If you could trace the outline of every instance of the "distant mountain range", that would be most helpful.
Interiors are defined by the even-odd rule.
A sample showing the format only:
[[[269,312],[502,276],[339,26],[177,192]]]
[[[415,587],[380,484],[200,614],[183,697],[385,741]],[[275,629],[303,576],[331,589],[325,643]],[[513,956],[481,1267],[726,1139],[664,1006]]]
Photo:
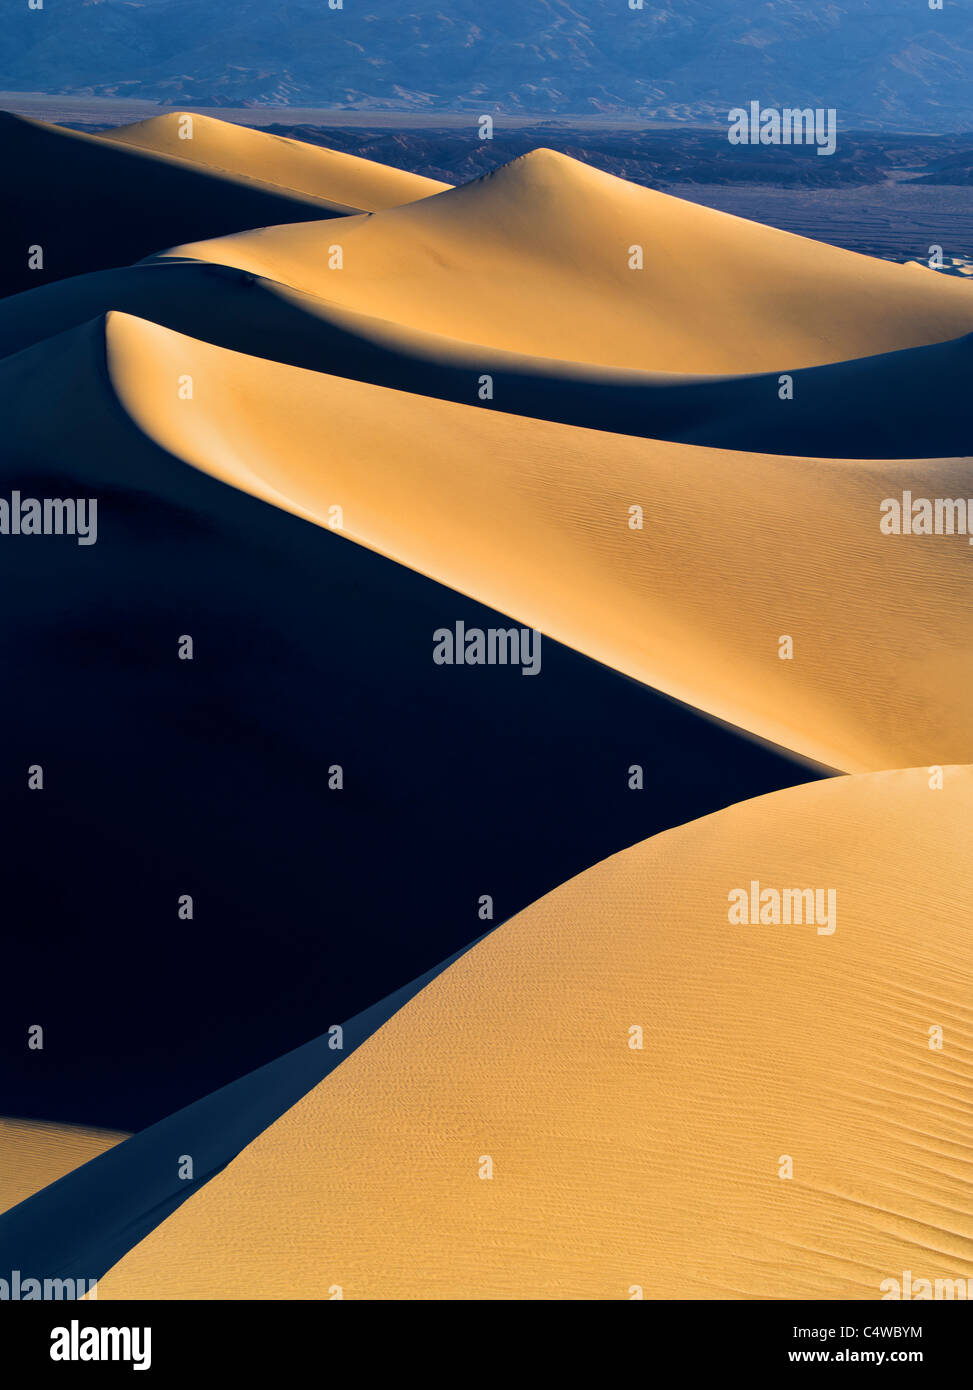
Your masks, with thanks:
[[[328,0],[208,0],[58,0],[37,11],[22,3],[6,14],[0,44],[0,89],[146,98],[172,105],[278,105],[565,116],[614,113],[672,120],[724,119],[729,107],[749,103],[836,107],[841,125],[948,131],[973,128],[973,0],[945,0],[941,12],[920,0],[644,0],[644,9],[631,9],[628,0],[423,0],[342,0],[343,8],[331,10]]]

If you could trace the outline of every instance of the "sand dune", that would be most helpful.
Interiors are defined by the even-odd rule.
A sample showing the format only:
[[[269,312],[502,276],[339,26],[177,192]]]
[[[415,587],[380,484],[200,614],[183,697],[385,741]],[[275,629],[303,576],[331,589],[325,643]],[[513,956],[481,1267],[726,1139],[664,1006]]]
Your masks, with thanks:
[[[146,120],[100,132],[98,138],[189,161],[200,166],[365,211],[372,211],[418,199],[447,189],[450,185],[345,153],[241,126],[196,113],[172,112]]]
[[[359,210],[338,201],[259,182],[228,171],[192,165],[188,160],[0,112],[6,206],[2,231],[5,245],[0,264],[0,295],[13,294],[74,275],[136,261],[181,239],[213,236],[272,223],[326,219]],[[44,254],[41,266],[34,247]]]
[[[638,440],[432,400],[226,352],[122,315],[111,315],[107,330],[107,368],[117,399],[141,431],[170,454],[252,495],[324,525],[334,504],[343,507],[343,534],[527,624],[628,675],[819,763],[849,771],[953,761],[973,754],[968,689],[973,682],[966,536],[888,537],[879,530],[881,501],[910,487],[926,496],[967,496],[972,490],[968,462],[870,463],[776,457]],[[10,371],[39,371],[49,343],[7,360]],[[191,376],[193,401],[178,400],[178,382]],[[643,530],[630,528],[632,506],[644,507]],[[794,659],[780,659],[780,637],[793,639]]]
[[[344,222],[338,229],[309,224],[277,227],[176,247],[166,254],[223,263],[280,282],[355,311],[466,341],[525,354],[654,371],[708,373],[778,371],[861,357],[956,338],[973,330],[973,296],[968,285],[917,267],[897,266],[752,223],[628,183],[542,148],[468,184],[412,204]],[[644,269],[630,269],[631,247],[642,246]]]
[[[973,1278],[968,1092],[973,1051],[973,966],[964,885],[973,870],[968,826],[973,807],[973,768],[948,768],[942,789],[931,790],[924,770],[834,780],[743,803],[617,854],[526,909],[447,970],[107,1275],[101,1298],[330,1298],[338,1285],[345,1298],[688,1298],[877,1299],[887,1278]],[[811,925],[733,925],[728,919],[729,894],[751,884],[836,891],[832,934]]]
[[[237,1155],[240,1150],[353,1053],[356,1048],[457,957],[454,956],[343,1024],[340,1050],[331,1031],[130,1137],[44,1125],[0,1121],[5,1163],[0,1198],[20,1207],[7,1213],[0,1204],[0,1258],[5,1266],[49,1278],[97,1279]],[[193,1158],[192,1179],[180,1175],[180,1155]],[[17,1172],[6,1172],[8,1154]]]
[[[966,452],[973,427],[973,407],[966,386],[973,360],[973,337],[793,372],[790,399],[780,400],[779,373],[730,377],[681,376],[532,357],[471,344],[353,312],[282,285],[211,263],[162,261],[83,276],[0,302],[0,357],[16,352],[115,308],[222,347],[297,366],[475,406],[484,372],[491,378],[492,409],[618,433],[740,450],[837,458],[948,457]],[[934,413],[928,407],[933,393],[941,403]]]
[[[0,1217],[10,1209],[121,1142],[127,1135],[103,1130],[35,1121],[0,1118]],[[0,1233],[0,1248],[7,1255],[7,1247]],[[5,1269],[17,1267],[7,1262]]]
[[[184,464],[158,446],[122,407],[105,364],[128,336],[120,319],[110,353],[99,321],[0,362],[0,497],[97,498],[98,544],[84,548],[68,536],[0,538],[0,579],[19,602],[1,617],[5,647],[17,653],[17,677],[5,692],[4,779],[11,805],[7,852],[19,870],[7,883],[5,909],[11,921],[47,922],[48,930],[9,933],[0,980],[0,1006],[9,1045],[0,1047],[0,1111],[139,1130],[318,1035],[481,935],[480,895],[491,894],[496,923],[610,852],[737,799],[809,779],[816,770],[549,640],[535,679],[508,667],[443,669],[432,661],[433,632],[445,622],[490,628],[508,620],[437,582]],[[113,1032],[101,1051],[63,1046],[41,1071],[20,1041],[33,1021],[55,1018],[60,1038],[88,1037],[91,1017],[112,1017]],[[314,471],[331,502],[327,441],[345,428],[338,416],[314,443]],[[78,883],[98,906],[97,933],[76,930]],[[24,774],[40,750],[48,780],[43,796],[27,791]],[[195,922],[176,920],[178,894],[196,894]],[[132,989],[132,941],[152,960]],[[216,414],[202,427],[217,455],[223,426]],[[177,659],[181,633],[194,635],[195,660]],[[628,768],[644,766],[644,790],[628,789]],[[203,371],[197,403],[208,398],[217,383]],[[334,763],[345,770],[340,792],[328,785]]]

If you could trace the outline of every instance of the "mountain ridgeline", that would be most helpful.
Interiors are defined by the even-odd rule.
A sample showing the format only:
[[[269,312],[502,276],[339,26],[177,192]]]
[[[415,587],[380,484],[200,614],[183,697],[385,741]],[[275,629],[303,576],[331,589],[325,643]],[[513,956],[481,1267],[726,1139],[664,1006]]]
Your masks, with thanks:
[[[973,92],[967,79],[973,39],[973,6],[951,3],[936,11],[923,0],[834,0],[826,6],[792,0],[453,0],[448,7],[423,0],[404,6],[381,0],[215,0],[203,6],[192,0],[61,0],[41,11],[18,5],[6,18],[0,49],[0,89],[88,94],[157,100],[170,105],[261,105],[554,115],[632,115],[665,120],[724,119],[729,108],[757,99],[771,105],[834,107],[842,124],[933,131],[968,130],[973,122]]]

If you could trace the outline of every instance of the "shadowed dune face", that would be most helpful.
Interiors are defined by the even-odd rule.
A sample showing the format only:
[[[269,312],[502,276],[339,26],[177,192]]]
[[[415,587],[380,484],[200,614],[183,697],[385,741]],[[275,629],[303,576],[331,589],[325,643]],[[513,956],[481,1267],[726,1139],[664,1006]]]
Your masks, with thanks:
[[[963,885],[973,869],[968,831],[973,805],[973,768],[948,768],[938,791],[922,770],[837,779],[743,803],[615,855],[525,910],[441,975],[200,1193],[122,1260],[99,1287],[102,1298],[327,1297],[337,1284],[348,1298],[629,1298],[637,1285],[647,1298],[879,1298],[881,1281],[908,1268],[925,1277],[973,1277],[968,1175],[973,1137],[964,1105],[973,1045],[973,966]],[[727,900],[750,885],[835,891],[832,932],[811,924],[731,924]],[[943,1050],[929,1047],[933,1028],[943,1028]]]
[[[973,758],[967,691],[972,681],[967,537],[891,537],[880,532],[881,502],[919,478],[930,497],[973,494],[969,464],[953,460],[873,464],[741,454],[639,440],[459,406],[233,354],[115,314],[108,327],[108,370],[118,398],[138,428],[171,454],[222,480],[324,525],[332,505],[342,506],[344,534],[644,682],[819,763],[851,771]],[[174,408],[175,383],[189,374],[195,399]],[[781,636],[793,639],[795,659],[779,658]],[[643,529],[630,527],[632,506],[644,507]],[[287,448],[281,448],[280,421],[287,421]]]
[[[126,1138],[124,1134],[73,1126],[0,1118],[0,1217],[10,1209],[116,1145]]]
[[[973,297],[970,287],[918,267],[896,266],[729,216],[615,178],[543,148],[473,182],[414,204],[342,223],[340,232],[311,224],[273,228],[177,247],[165,254],[209,260],[273,279],[346,308],[464,341],[536,356],[663,372],[734,373],[795,369],[953,339],[973,330]],[[629,268],[640,247],[643,269]],[[329,249],[341,244],[341,269]]]
[[[177,112],[101,132],[98,138],[190,161],[199,165],[365,211],[397,205],[446,190],[450,185],[341,152],[196,114]]]
[[[492,896],[494,924],[608,852],[733,800],[819,775],[798,760],[764,746],[545,638],[541,674],[529,679],[510,667],[446,668],[433,663],[433,633],[444,624],[509,628],[510,620],[438,583],[210,476],[159,448],[123,409],[107,375],[104,325],[94,324],[0,363],[3,447],[0,494],[98,498],[98,544],[79,547],[71,537],[4,537],[0,577],[19,603],[3,610],[4,643],[17,655],[17,679],[4,690],[8,732],[0,748],[0,781],[8,788],[10,876],[5,907],[11,922],[47,922],[48,930],[9,932],[0,987],[4,1034],[0,1112],[138,1129],[322,1033],[483,934],[480,896]],[[326,423],[314,446],[315,468],[332,501],[325,465],[337,424]],[[51,1020],[44,1054],[22,1047],[26,1027]],[[25,770],[40,759],[47,774],[42,796],[28,791]],[[97,904],[97,928],[79,929],[79,900]],[[198,437],[218,449],[223,424],[214,416]],[[175,404],[193,410],[216,384],[203,372],[196,401]],[[194,921],[178,919],[179,896],[194,896]],[[181,634],[194,636],[194,661],[178,660]],[[163,362],[159,408],[177,386]],[[644,767],[644,790],[629,790],[631,765]],[[329,786],[334,765],[344,769],[342,790]]]
[[[779,373],[729,377],[682,376],[532,357],[459,341],[348,310],[275,282],[211,262],[164,260],[79,277],[0,302],[0,358],[115,309],[237,352],[458,403],[641,437],[768,453],[866,459],[960,456],[966,452],[973,429],[973,401],[966,387],[973,362],[973,335],[950,342],[792,372],[783,400]],[[490,380],[491,399],[480,400],[484,373]],[[933,393],[941,403],[934,413],[928,407]]]

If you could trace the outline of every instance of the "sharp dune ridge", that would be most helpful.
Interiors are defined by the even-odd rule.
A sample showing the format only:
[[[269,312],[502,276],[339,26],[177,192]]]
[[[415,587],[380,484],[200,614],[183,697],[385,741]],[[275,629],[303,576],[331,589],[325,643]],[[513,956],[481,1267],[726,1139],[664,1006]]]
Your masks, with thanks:
[[[90,274],[0,301],[0,358],[115,309],[225,348],[303,368],[465,404],[621,434],[754,452],[873,459],[959,456],[967,450],[973,424],[973,411],[966,385],[973,362],[973,337],[792,371],[792,399],[780,400],[780,372],[737,376],[692,376],[533,357],[469,343],[359,313],[276,282],[215,263],[172,259]],[[491,379],[492,399],[482,403],[477,396],[484,373]],[[933,393],[941,403],[934,413],[928,407]]]
[[[44,1271],[48,1278],[97,1279],[228,1163],[248,1144],[340,1063],[417,992],[458,957],[458,953],[342,1025],[342,1049],[334,1050],[329,1032],[132,1136],[0,1120],[0,1134],[5,1152],[34,1174],[28,1191],[26,1175],[19,1171],[0,1186],[0,1249],[8,1268]],[[193,1183],[182,1180],[170,1159],[173,1153],[189,1153],[193,1159]]]
[[[346,512],[340,537],[352,540],[573,647],[596,660],[823,768],[842,767],[829,744],[807,738],[790,720],[751,717],[749,706],[709,697],[699,686],[701,666],[680,640],[686,614],[639,589],[646,578],[663,578],[678,592],[683,578],[672,566],[699,484],[682,485],[674,467],[718,465],[719,453],[634,439],[473,409],[228,352],[116,311],[0,361],[6,406],[7,471],[64,458],[64,417],[39,409],[53,381],[70,382],[74,431],[87,441],[74,469],[90,490],[114,485],[116,458],[133,458],[132,489],[152,478],[151,489],[174,500],[187,495],[188,480],[165,471],[172,459],[317,525],[328,527],[328,508],[336,501]],[[644,494],[652,462],[674,495],[661,508],[674,504],[672,559],[652,541],[642,549],[626,522],[631,498]],[[579,544],[590,553],[592,587],[585,602],[565,607],[557,598],[558,579],[576,568]],[[736,494],[739,455],[730,455],[723,488]],[[178,402],[178,382],[188,375],[193,381],[194,399]],[[464,438],[464,469],[456,471],[455,431]],[[674,681],[666,659],[681,649],[683,666]],[[617,562],[627,551],[642,556],[633,572]],[[785,467],[793,461],[768,458],[751,463]],[[622,605],[606,623],[605,599]],[[280,449],[280,421],[286,421],[288,448]],[[699,643],[709,651],[712,633],[699,631]],[[719,495],[709,503],[715,515],[725,502]],[[698,598],[709,610],[710,594]]]
[[[973,867],[967,826],[973,807],[973,767],[949,768],[936,791],[924,769],[834,779],[741,803],[617,854],[557,889],[491,934],[421,991],[338,1068],[112,1269],[98,1290],[106,1298],[329,1298],[337,1285],[349,1299],[628,1299],[636,1287],[649,1299],[878,1299],[882,1281],[909,1269],[928,1278],[973,1278],[969,1177],[973,1131],[962,1103],[971,1082],[973,964],[963,889]],[[764,885],[827,885],[836,892],[835,931],[822,936],[813,925],[734,924],[727,918],[730,893],[752,879]],[[933,1024],[945,1030],[942,1052],[928,1046]]]
[[[343,221],[339,231],[313,223],[274,227],[173,247],[163,255],[212,261],[267,278],[358,312],[464,341],[528,355],[650,371],[699,374],[752,373],[809,367],[950,340],[973,331],[973,294],[967,285],[924,268],[895,265],[813,241],[630,184],[543,148],[460,187],[399,207]],[[642,269],[629,267],[634,248],[641,248]],[[341,246],[342,268],[331,265],[333,245]]]
[[[969,554],[966,537],[894,538],[879,532],[880,502],[918,478],[929,496],[964,496],[972,492],[969,461],[871,462],[788,458],[659,443],[479,410],[230,353],[119,313],[104,324],[108,376],[117,402],[142,433],[169,454],[219,479],[323,526],[334,503],[344,508],[344,535],[548,634],[605,664],[819,764],[851,772],[973,756],[966,691],[973,676],[967,594]],[[187,373],[194,381],[193,401],[176,401],[176,382]],[[797,660],[778,659],[780,634],[794,638]],[[627,525],[633,503],[647,509],[643,531]],[[43,360],[45,344],[8,361]]]
[[[24,166],[42,160],[50,188],[44,203],[56,199],[58,183],[70,177],[73,165],[80,165],[88,181],[89,198],[111,194],[117,186],[133,186],[144,195],[152,190],[151,175],[158,185],[165,170],[173,171],[165,184],[167,193],[181,193],[188,205],[210,186],[231,197],[235,189],[247,189],[303,204],[308,214],[317,209],[323,216],[361,214],[444,191],[451,185],[346,153],[233,124],[193,112],[170,112],[147,120],[94,133],[78,131],[33,118],[0,111],[8,168],[15,180],[26,173]],[[181,169],[186,177],[180,182],[177,171]]]
[[[6,1212],[128,1138],[125,1134],[85,1127],[0,1117],[0,1224]],[[0,1248],[6,1249],[0,1237]]]
[[[125,1045],[93,1060],[81,1050],[41,1071],[22,1047],[4,1068],[5,1111],[138,1131],[353,1014],[483,932],[469,885],[488,884],[499,921],[607,853],[732,800],[821,775],[821,771],[546,639],[541,678],[524,680],[516,669],[445,670],[431,661],[433,632],[444,622],[506,627],[510,619],[367,548],[259,498],[195,467],[159,446],[118,396],[113,374],[144,326],[120,318],[93,322],[0,362],[3,495],[99,498],[99,541],[88,549],[67,538],[6,537],[0,545],[5,583],[21,600],[3,619],[19,672],[6,697],[5,775],[19,784],[39,745],[56,776],[49,798],[23,792],[7,844],[19,872],[7,890],[10,919],[50,922],[50,932],[12,934],[0,983],[0,1011],[12,1020],[57,1017],[62,1036],[84,1037],[91,1017],[110,1013]],[[206,931],[192,929],[192,972],[171,944],[173,864],[183,881],[204,885]],[[99,901],[98,936],[77,932],[72,904],[82,880]],[[133,939],[153,956],[141,990],[130,990]],[[177,635],[194,633],[198,658],[191,666],[171,658]],[[625,781],[633,756],[646,766],[646,789],[636,796]],[[319,474],[334,426],[325,419],[313,462]],[[349,771],[340,795],[327,789],[335,759]],[[211,416],[209,444],[217,448],[224,423]],[[59,845],[58,874],[49,873],[51,845]],[[176,381],[161,380],[162,412]]]
[[[5,119],[33,127],[38,136],[46,135],[52,141],[65,141],[77,160],[88,154],[93,170],[103,163],[103,177],[121,176],[143,170],[180,169],[187,175],[202,174],[215,179],[217,186],[227,191],[235,185],[259,187],[276,195],[283,194],[305,202],[309,209],[319,208],[325,213],[360,214],[364,208],[336,199],[332,194],[289,186],[285,179],[267,178],[260,162],[240,160],[237,169],[203,159],[191,159],[177,148],[165,148],[169,141],[126,139],[115,133],[94,133],[79,131],[27,117],[2,113]]]
[[[855,771],[973,756],[965,691],[972,678],[966,537],[894,538],[879,531],[880,502],[920,479],[927,496],[966,496],[972,492],[969,461],[871,462],[788,458],[661,443],[487,412],[228,352],[115,312],[95,329],[103,338],[111,406],[168,455],[318,525],[326,525],[330,505],[344,508],[344,535],[552,636],[627,675],[824,766]],[[27,422],[8,426],[11,450],[29,450],[33,419],[22,388],[11,391]],[[9,372],[43,375],[47,343],[6,360]],[[633,503],[646,508],[645,529],[632,531],[627,520]],[[177,382],[188,374],[195,384],[193,401],[177,401]],[[91,351],[69,333],[56,340],[66,354]],[[798,659],[779,660],[778,637],[792,636]]]
[[[372,211],[446,190],[448,184],[342,152],[234,124],[194,112],[169,112],[143,121],[99,132],[96,138],[179,159],[226,174],[284,188],[290,192],[343,205],[349,210]]]

